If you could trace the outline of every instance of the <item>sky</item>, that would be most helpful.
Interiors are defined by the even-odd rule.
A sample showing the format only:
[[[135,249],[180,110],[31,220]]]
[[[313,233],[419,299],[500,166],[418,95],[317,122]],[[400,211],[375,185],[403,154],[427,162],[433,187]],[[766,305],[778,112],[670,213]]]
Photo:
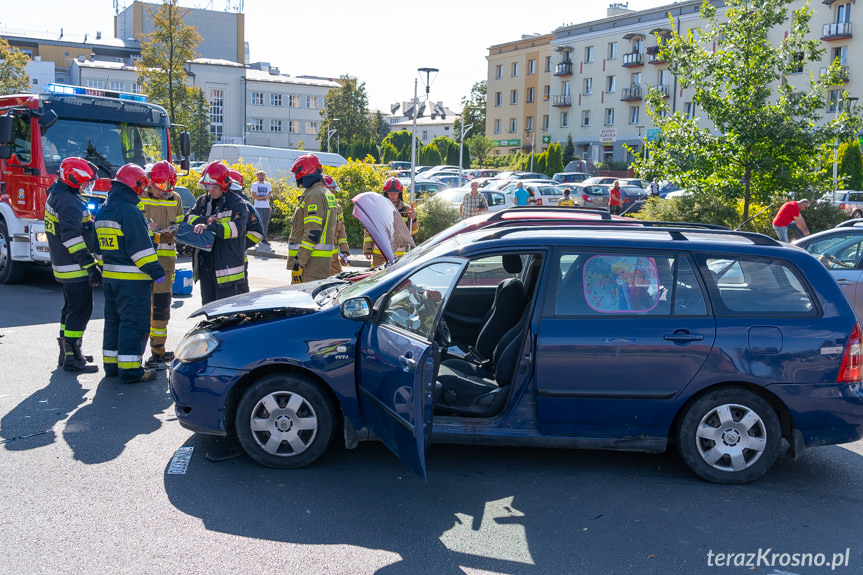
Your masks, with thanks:
[[[416,69],[423,67],[439,68],[439,73],[432,80],[428,97],[458,111],[461,99],[469,94],[473,85],[487,77],[486,57],[490,46],[520,39],[522,34],[549,33],[559,26],[605,18],[610,0],[545,0],[537,3],[521,0],[438,0],[431,2],[376,0],[330,0],[321,2],[289,0],[180,0],[180,6],[224,11],[229,4],[235,7],[242,3],[245,16],[245,37],[249,45],[251,62],[264,61],[278,67],[283,74],[334,77],[350,75],[365,83],[370,108],[388,111],[391,104],[412,99],[416,78],[420,95],[424,93],[423,79]],[[103,37],[113,35],[113,0],[33,0],[32,10],[8,10],[0,13],[0,27],[58,32],[64,27],[64,34],[102,32]],[[628,0],[630,10],[640,10],[672,3],[672,0]],[[120,8],[131,4],[131,0],[117,0]]]

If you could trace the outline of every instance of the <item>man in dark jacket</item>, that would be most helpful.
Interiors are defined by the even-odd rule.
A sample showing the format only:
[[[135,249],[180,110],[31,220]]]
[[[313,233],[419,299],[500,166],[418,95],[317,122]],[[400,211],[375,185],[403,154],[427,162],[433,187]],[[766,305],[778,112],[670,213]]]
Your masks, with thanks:
[[[93,164],[81,158],[71,157],[61,162],[58,178],[49,189],[45,212],[45,224],[52,266],[56,280],[61,284],[64,300],[61,312],[59,345],[60,351],[58,366],[62,366],[64,371],[94,373],[98,371],[98,366],[87,363],[93,361],[92,356],[83,356],[81,350],[81,340],[93,310],[92,288],[101,284],[102,276],[93,254],[94,245],[92,217],[81,194],[81,188],[91,186],[95,179],[97,169]]]
[[[195,205],[186,216],[186,221],[194,226],[195,233],[201,233],[206,229],[216,234],[212,251],[197,250],[193,263],[195,270],[196,279],[200,280],[202,304],[221,299],[240,293],[245,279],[244,261],[246,246],[246,229],[248,213],[245,203],[238,195],[229,192],[231,181],[227,166],[220,162],[212,162],[203,169],[199,184],[203,186],[208,193],[198,198]]]
[[[149,184],[148,177],[142,168],[135,164],[126,164],[117,171],[107,199],[96,220],[96,230],[103,262],[105,313],[103,352],[106,377],[119,376],[122,383],[130,383],[153,380],[156,376],[155,370],[145,370],[142,366],[142,357],[146,347],[150,329],[151,293],[153,282],[165,282],[165,272],[158,260],[157,254],[149,235],[149,226],[138,207],[139,197]]]
[[[244,176],[238,170],[230,169],[229,172],[232,182],[230,188],[230,192],[235,194],[245,203],[248,214],[245,237],[246,238],[245,245],[246,250],[257,246],[264,238],[264,232],[261,219],[257,210],[244,194]],[[248,254],[244,252],[244,272],[245,276],[242,285],[238,290],[238,293],[246,293],[250,292],[248,280]]]

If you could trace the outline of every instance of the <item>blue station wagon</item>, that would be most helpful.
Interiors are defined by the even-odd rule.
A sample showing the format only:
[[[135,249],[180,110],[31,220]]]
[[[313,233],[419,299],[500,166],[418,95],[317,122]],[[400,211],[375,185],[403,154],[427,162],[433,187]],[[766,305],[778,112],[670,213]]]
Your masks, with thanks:
[[[793,456],[810,447],[856,441],[863,435],[863,353],[860,327],[853,310],[824,266],[808,254],[758,234],[680,227],[627,227],[599,222],[579,227],[514,227],[465,233],[436,244],[424,244],[385,269],[355,284],[331,279],[237,296],[209,304],[195,313],[205,318],[177,347],[169,384],[181,425],[200,433],[235,436],[251,458],[267,467],[292,468],[311,464],[339,436],[349,448],[363,440],[378,439],[420,475],[426,476],[425,452],[434,442],[662,452],[673,445],[692,472],[709,481],[733,484],[753,481],[768,471],[784,448]]]

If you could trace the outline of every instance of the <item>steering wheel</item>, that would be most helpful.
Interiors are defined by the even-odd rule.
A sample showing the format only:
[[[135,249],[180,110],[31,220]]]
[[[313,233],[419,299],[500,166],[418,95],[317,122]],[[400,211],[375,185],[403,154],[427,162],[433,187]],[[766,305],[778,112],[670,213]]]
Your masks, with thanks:
[[[845,268],[852,268],[853,264],[843,261],[835,256],[826,253],[822,253],[821,256],[825,259],[831,264]]]
[[[442,317],[437,327],[436,334],[436,338],[439,343],[444,347],[450,347],[452,343],[450,331],[446,322]]]

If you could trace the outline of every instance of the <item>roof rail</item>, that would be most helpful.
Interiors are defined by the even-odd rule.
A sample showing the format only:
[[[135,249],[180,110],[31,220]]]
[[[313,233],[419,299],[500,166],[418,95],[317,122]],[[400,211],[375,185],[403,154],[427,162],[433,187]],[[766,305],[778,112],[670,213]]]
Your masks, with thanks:
[[[611,214],[607,211],[600,208],[586,208],[582,207],[572,208],[562,208],[555,206],[513,206],[495,212],[487,221],[494,222],[502,220],[504,214],[519,213],[535,213],[539,210],[546,210],[561,211],[565,209],[566,213],[581,213],[600,214],[602,220],[612,221]]]
[[[838,228],[841,227],[854,227],[858,224],[863,223],[863,218],[857,218],[853,219],[849,219],[834,226]]]

